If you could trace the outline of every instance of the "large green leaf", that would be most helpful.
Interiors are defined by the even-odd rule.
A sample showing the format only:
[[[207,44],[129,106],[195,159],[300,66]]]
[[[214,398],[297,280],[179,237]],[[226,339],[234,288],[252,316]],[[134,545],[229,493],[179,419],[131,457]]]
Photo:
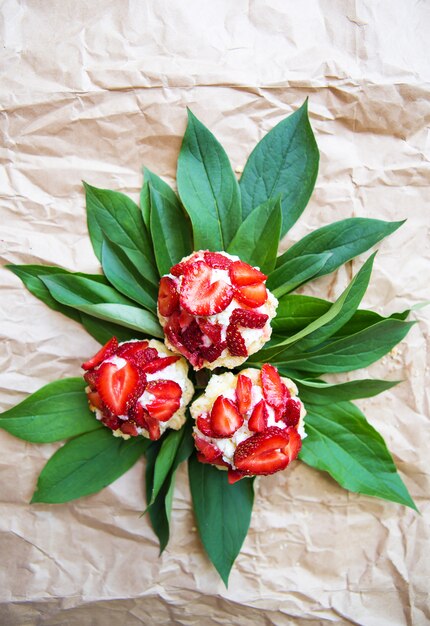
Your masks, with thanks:
[[[305,380],[293,377],[299,389],[300,396],[305,404],[313,404],[322,405],[348,401],[356,399],[372,397],[381,393],[391,388],[401,381],[389,381],[373,379],[364,379],[335,384],[328,384],[323,381],[309,380]]]
[[[59,275],[53,275],[42,279],[52,296],[61,303],[75,308],[92,316],[124,326],[131,328],[139,332],[160,337],[164,337],[156,316],[149,312],[137,307],[130,301],[113,288],[82,277]]]
[[[94,432],[87,433],[69,441],[54,454],[44,467],[39,477],[36,490],[31,502],[61,503],[95,493],[110,484],[132,467],[147,447],[147,440],[140,438],[133,438],[127,441],[113,436],[111,431],[106,428],[102,428]]]
[[[90,235],[96,255],[101,261],[103,240],[107,239],[121,248],[123,252],[138,270],[143,281],[151,283],[157,287],[159,278],[155,264],[150,236],[145,226],[140,209],[131,199],[121,193],[97,188],[84,183],[87,203],[88,224]]]
[[[416,510],[415,505],[399,475],[383,439],[379,434],[367,421],[364,415],[352,403],[345,402],[323,407],[307,405],[306,430],[308,436],[304,439],[300,457],[308,465],[327,472],[343,487],[348,490],[382,498],[406,505]]]
[[[226,586],[232,566],[240,550],[247,533],[250,522],[254,497],[253,488],[253,479],[244,479],[232,485],[228,485],[227,472],[221,471],[210,465],[201,463],[197,460],[196,455],[192,455],[189,460],[189,478],[194,511],[198,529],[205,550],[220,575]]]
[[[84,390],[87,383],[81,378],[69,378],[47,384],[17,405],[0,415],[0,427],[17,437],[30,442],[45,443],[57,441],[98,429],[102,426],[89,409],[86,395]]]
[[[177,451],[182,440],[183,434],[183,430],[170,430],[166,435],[163,440],[158,451],[153,472],[152,486],[150,492],[150,497],[148,502],[148,506],[152,505],[159,493],[161,488],[167,477],[174,463]]]
[[[213,135],[192,113],[188,110],[188,123],[178,160],[177,182],[180,198],[192,222],[195,249],[226,250],[242,221],[240,193],[238,184],[225,151]]]
[[[157,289],[150,283],[141,281],[140,274],[134,265],[123,252],[121,248],[109,240],[105,239],[102,245],[102,265],[104,273],[111,284],[121,293],[156,314],[157,304]]]
[[[276,259],[280,236],[282,217],[280,199],[273,198],[254,209],[242,223],[227,250],[231,254],[236,255],[252,266],[258,266],[266,274],[270,273],[275,267]]]
[[[405,222],[387,222],[375,219],[359,218],[350,218],[330,224],[318,229],[301,239],[277,259],[277,268],[294,259],[299,258],[305,255],[331,252],[331,257],[314,278],[330,273],[344,263],[367,250],[401,226]]]
[[[266,134],[253,150],[245,166],[240,182],[240,187],[242,196],[243,216],[246,217],[256,207],[270,199],[281,195],[282,212],[283,216],[281,236],[285,234],[298,219],[306,206],[314,187],[318,170],[319,152],[309,121],[306,101],[298,110],[275,126],[270,132]]]
[[[146,335],[135,330],[129,329],[125,327],[81,313],[81,322],[86,331],[95,338],[100,344],[104,345],[108,340],[114,336],[120,341],[128,341],[134,339],[145,339]]]
[[[316,254],[307,254],[295,259],[290,260],[270,274],[267,281],[267,285],[274,295],[278,298],[295,289],[305,282],[316,276],[330,259],[330,252],[323,252]]]
[[[171,267],[177,263],[184,257],[189,255],[193,250],[191,227],[176,196],[173,194],[174,201],[163,195],[149,182],[151,203],[151,212],[150,223],[152,238],[155,244],[155,257],[159,273],[162,275],[169,273]]]
[[[288,353],[284,355],[283,353],[277,354],[275,361],[289,368],[318,373],[340,372],[349,371],[365,367],[376,361],[388,352],[404,338],[414,323],[391,319],[386,319],[353,335],[344,337],[326,345],[321,349],[301,354],[297,354],[287,348]]]

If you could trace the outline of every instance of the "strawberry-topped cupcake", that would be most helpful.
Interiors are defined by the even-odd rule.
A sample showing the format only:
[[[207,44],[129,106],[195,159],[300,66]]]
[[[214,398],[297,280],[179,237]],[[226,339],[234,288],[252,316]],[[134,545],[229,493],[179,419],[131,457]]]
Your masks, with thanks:
[[[204,394],[194,401],[190,408],[191,415],[196,421],[193,432],[198,458],[201,462],[212,464],[221,469],[228,469],[228,482],[233,483],[242,478],[258,475],[269,475],[284,469],[296,458],[301,448],[302,439],[306,436],[304,429],[304,417],[306,412],[302,403],[297,396],[297,388],[291,380],[280,376],[276,368],[269,364],[264,364],[261,370],[248,368],[237,375],[229,372],[218,376],[214,375],[209,382]]]
[[[187,375],[189,367],[184,359],[168,351],[164,344],[156,340],[143,341],[137,340],[119,343],[114,336],[96,355],[81,366],[85,371],[84,378],[88,385],[86,390],[90,407],[96,414],[96,418],[113,431],[114,435],[127,439],[133,436],[141,435],[156,441],[167,428],[178,430],[185,422],[185,410],[192,397],[194,390],[193,386]]]
[[[158,299],[158,315],[165,334],[165,344],[173,351],[184,355],[196,370],[205,367],[211,369],[221,366],[231,368],[241,365],[248,356],[256,352],[267,342],[271,335],[270,321],[276,315],[277,300],[265,287],[267,276],[258,269],[225,252],[197,251],[171,268],[170,273],[161,278]]]

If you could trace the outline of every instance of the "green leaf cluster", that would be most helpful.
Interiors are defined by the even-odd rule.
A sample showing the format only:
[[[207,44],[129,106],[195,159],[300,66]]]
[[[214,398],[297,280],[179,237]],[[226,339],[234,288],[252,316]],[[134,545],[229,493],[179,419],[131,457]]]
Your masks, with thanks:
[[[177,173],[178,194],[156,174],[145,168],[139,206],[124,194],[94,187],[84,182],[89,235],[103,273],[92,275],[70,272],[62,268],[33,265],[9,265],[33,295],[81,325],[102,344],[114,335],[120,340],[163,336],[156,312],[159,278],[184,257],[199,249],[224,250],[259,268],[268,275],[267,285],[279,300],[271,341],[245,364],[258,366],[268,361],[296,382],[308,412],[301,461],[330,474],[345,489],[379,497],[416,508],[381,437],[351,400],[373,396],[392,387],[397,381],[359,380],[329,385],[319,376],[332,372],[346,372],[368,366],[390,351],[410,330],[412,323],[406,321],[409,310],[386,317],[359,307],[370,280],[374,254],[368,258],[335,303],[291,292],[308,282],[331,272],[373,247],[403,223],[364,218],[346,218],[313,231],[278,256],[279,241],[301,216],[313,191],[318,170],[319,153],[309,121],[306,101],[297,111],[277,124],[255,147],[238,182],[226,154],[217,139],[191,112],[179,155]],[[190,485],[197,525],[204,548],[225,583],[248,530],[253,502],[253,480],[243,480],[233,485],[227,484],[226,473],[198,462],[194,452],[191,417],[180,431],[167,431],[158,442],[116,439],[94,419],[87,406],[83,380],[68,379],[51,383],[0,416],[0,426],[17,437],[34,442],[68,440],[47,463],[38,480],[33,502],[63,502],[94,493],[128,470],[143,454],[146,458],[145,476],[147,511],[163,552],[169,539],[171,509],[176,475],[179,465],[187,460]]]

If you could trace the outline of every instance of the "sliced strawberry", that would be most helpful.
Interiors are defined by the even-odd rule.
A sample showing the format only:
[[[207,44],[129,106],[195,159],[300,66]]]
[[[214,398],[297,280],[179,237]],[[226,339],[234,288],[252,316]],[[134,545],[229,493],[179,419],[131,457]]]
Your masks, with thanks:
[[[112,430],[116,430],[120,427],[123,422],[123,421],[116,416],[111,414],[104,413],[101,422],[106,426]]]
[[[142,390],[142,384],[138,369],[132,363],[127,361],[123,368],[118,368],[116,364],[112,363],[104,363],[100,366],[97,386],[101,399],[112,412],[117,415],[125,414],[127,410],[136,399]]]
[[[296,459],[301,449],[302,445],[302,441],[300,436],[296,429],[289,426],[286,430],[288,434],[289,438],[288,451],[290,463],[291,462]]]
[[[199,326],[202,332],[215,344],[219,343],[221,340],[221,325],[217,323],[212,323],[208,321],[208,320],[204,318],[200,318],[198,321]]]
[[[199,452],[201,453],[205,460],[200,462],[213,463],[217,459],[222,456],[222,452],[215,446],[209,442],[198,436],[194,436],[195,441],[195,445]]]
[[[83,377],[84,379],[88,384],[92,391],[95,391],[97,386],[98,374],[98,370],[90,370],[85,373]]]
[[[160,428],[160,424],[157,418],[152,417],[148,414],[146,417],[146,429],[148,430],[149,438],[154,441],[158,440],[159,439],[161,435]]]
[[[210,425],[209,416],[207,413],[198,416],[196,422],[197,428],[205,435],[209,437],[213,437],[213,433]]]
[[[87,393],[88,402],[89,401],[90,406],[101,410],[103,410],[103,404],[99,394],[97,391],[91,391]]]
[[[150,416],[140,403],[141,402],[136,402],[129,412],[129,417],[139,426],[143,428],[147,429],[147,418]]]
[[[285,403],[285,392],[284,388],[285,386],[282,382],[277,369],[273,366],[267,363],[263,365],[261,372],[261,380],[264,398],[271,407],[278,411],[282,411]]]
[[[135,424],[129,421],[126,421],[121,424],[120,428],[123,433],[126,434],[133,436],[138,436],[138,432]]]
[[[215,401],[212,408],[210,418],[210,424],[214,437],[220,438],[232,436],[236,430],[242,426],[244,420],[237,407],[231,400],[220,395]]]
[[[179,308],[179,295],[177,291],[175,282],[172,278],[165,276],[160,279],[158,298],[158,310],[161,315],[167,317]]]
[[[297,399],[291,398],[287,398],[285,409],[282,416],[283,421],[290,427],[296,427],[299,422],[300,418],[301,410],[301,402]]]
[[[244,304],[252,308],[255,308],[261,306],[266,302],[267,298],[267,291],[265,285],[262,283],[256,283],[258,284],[244,286],[236,288],[235,293],[235,299]]]
[[[227,342],[220,342],[222,343],[212,345],[208,347],[202,346],[199,351],[201,358],[205,360],[210,363],[214,362],[214,361],[220,357],[222,353],[227,347]]]
[[[103,361],[113,355],[116,351],[118,346],[118,342],[116,337],[112,337],[92,358],[87,361],[83,363],[81,367],[85,370],[89,370],[99,365]]]
[[[251,404],[252,382],[250,378],[243,374],[238,375],[236,390],[236,400],[239,412],[244,416],[250,408]]]
[[[232,299],[234,291],[231,285],[221,280],[211,282],[212,270],[204,261],[196,261],[186,267],[181,287],[180,301],[181,307],[193,315],[210,316],[221,312],[228,306]]]
[[[246,345],[237,325],[230,323],[227,328],[226,334],[226,338],[229,351],[231,355],[244,357],[248,356]]]
[[[263,432],[267,427],[268,416],[268,412],[266,404],[262,398],[257,404],[254,408],[251,416],[248,423],[248,427],[251,431],[258,432]]]
[[[239,470],[235,470],[231,468],[228,471],[228,482],[229,484],[233,484],[238,481],[247,476],[247,473]]]
[[[171,268],[169,273],[177,277],[181,276],[184,272],[187,264],[187,262],[181,262],[171,267]]]
[[[212,252],[206,251],[204,254],[204,260],[211,268],[228,270],[232,264],[232,260],[222,254],[216,252]]]
[[[147,385],[146,390],[156,398],[146,405],[146,409],[151,417],[155,418],[160,421],[168,421],[179,408],[182,391],[180,386],[176,382],[169,380],[160,380],[156,381],[150,381]]]
[[[258,329],[262,329],[265,325],[269,318],[269,316],[265,314],[257,313],[259,312],[243,309],[235,309],[232,313],[230,318],[230,322],[247,328]]]
[[[117,356],[124,358],[136,357],[144,350],[148,347],[148,341],[130,341],[132,342],[127,342],[119,346],[116,352]]]
[[[234,464],[236,468],[250,475],[269,475],[286,468],[290,461],[289,435],[286,431],[276,427],[269,427],[265,431],[257,433],[239,444],[236,449],[234,456]]]
[[[242,261],[236,261],[231,264],[229,271],[231,281],[235,286],[240,287],[264,282],[267,278],[267,276],[257,269]]]
[[[147,348],[142,352],[141,359],[141,364],[144,365],[149,363],[153,361],[158,358],[158,353],[156,349],[154,348]]]
[[[157,358],[144,365],[141,370],[145,373],[154,373],[162,370],[179,360],[181,358],[178,356],[170,356],[164,357]]]
[[[203,334],[196,320],[193,319],[187,328],[183,331],[181,336],[181,340],[184,346],[191,352],[197,352],[202,343]]]

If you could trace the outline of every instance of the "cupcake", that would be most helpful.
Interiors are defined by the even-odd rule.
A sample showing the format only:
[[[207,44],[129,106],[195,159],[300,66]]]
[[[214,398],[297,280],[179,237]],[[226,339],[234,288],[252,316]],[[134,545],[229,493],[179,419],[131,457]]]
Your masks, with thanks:
[[[228,469],[230,484],[246,476],[268,475],[284,469],[296,458],[300,450],[302,440],[306,435],[304,429],[304,417],[306,412],[302,403],[297,396],[297,388],[291,380],[280,376],[276,368],[269,364],[264,364],[261,370],[249,368],[236,375],[230,372],[213,376],[209,382],[204,394],[194,401],[190,408],[191,415],[196,420],[193,432],[198,458],[201,462],[213,464],[220,469]]]
[[[126,439],[141,435],[155,441],[169,428],[179,430],[185,421],[185,410],[193,395],[194,389],[188,377],[188,366],[185,359],[173,354],[159,341],[152,339],[148,341],[135,340],[119,343],[114,336],[96,355],[81,366],[85,371],[84,378],[88,385],[86,389],[90,409],[95,412],[96,418],[113,431],[113,435]]]
[[[271,337],[270,321],[275,315],[278,302],[265,286],[267,276],[258,269],[225,252],[197,251],[171,268],[170,273],[161,278],[158,299],[158,316],[165,333],[165,343],[169,349],[186,357],[195,369],[223,367],[232,368],[239,366],[252,354],[258,351]]]

